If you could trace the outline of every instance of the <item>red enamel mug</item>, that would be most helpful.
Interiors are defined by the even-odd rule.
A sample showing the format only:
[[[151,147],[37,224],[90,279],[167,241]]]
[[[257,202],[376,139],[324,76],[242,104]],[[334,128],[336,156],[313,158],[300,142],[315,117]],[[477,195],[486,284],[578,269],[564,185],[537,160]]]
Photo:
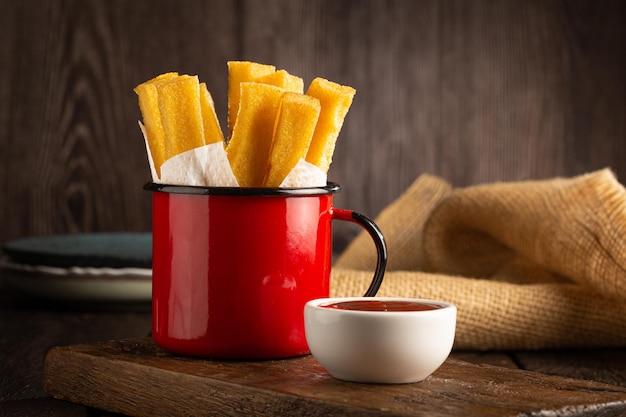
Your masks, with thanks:
[[[332,207],[332,195],[340,190],[339,184],[331,183],[324,187],[283,189],[265,188],[194,187],[149,183],[143,188],[153,192],[153,264],[152,337],[159,346],[171,352],[201,357],[254,359],[292,357],[310,353],[305,338],[303,311],[305,302],[329,296],[332,249],[332,220],[342,220],[357,223],[367,230],[374,241],[378,254],[378,264],[366,296],[374,296],[381,284],[386,264],[387,251],[383,235],[373,221],[358,213]]]

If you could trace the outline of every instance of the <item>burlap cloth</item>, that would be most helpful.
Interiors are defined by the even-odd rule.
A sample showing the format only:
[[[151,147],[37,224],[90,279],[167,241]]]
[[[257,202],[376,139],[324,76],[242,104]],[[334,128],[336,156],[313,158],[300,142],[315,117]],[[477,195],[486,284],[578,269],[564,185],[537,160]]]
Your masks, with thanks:
[[[626,192],[609,169],[576,177],[535,181],[487,184],[455,189],[441,178],[423,174],[375,219],[386,238],[389,254],[387,272],[378,295],[438,299],[454,303],[459,308],[455,349],[525,349],[626,346]],[[364,231],[348,247],[334,265],[330,294],[336,296],[362,295],[371,280],[376,261],[376,252],[369,236]]]

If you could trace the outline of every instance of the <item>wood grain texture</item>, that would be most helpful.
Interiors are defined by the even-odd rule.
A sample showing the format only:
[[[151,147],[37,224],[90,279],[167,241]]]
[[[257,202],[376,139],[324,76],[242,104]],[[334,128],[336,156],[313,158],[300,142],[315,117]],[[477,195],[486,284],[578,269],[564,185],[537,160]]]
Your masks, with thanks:
[[[600,349],[594,351],[593,356],[582,350],[564,350],[528,351],[514,352],[513,355],[518,365],[525,369],[550,375],[565,376],[607,383],[619,386],[626,387],[626,356],[622,350],[612,349]]]
[[[620,0],[530,0],[521,2],[489,0],[365,0],[269,0],[198,0],[135,2],[119,0],[24,0],[0,5],[0,66],[0,219],[0,242],[26,235],[75,232],[150,229],[150,195],[140,188],[150,178],[144,148],[136,121],[141,117],[132,87],[156,74],[173,70],[199,75],[212,92],[224,128],[226,121],[226,60],[244,59],[273,64],[303,77],[307,83],[317,75],[355,87],[358,92],[338,142],[329,178],[342,184],[344,191],[337,196],[336,205],[374,216],[423,173],[437,174],[457,186],[500,180],[506,181],[575,175],[608,166],[626,180],[626,5]],[[336,230],[339,249],[360,230],[338,223]]]
[[[53,346],[80,343],[88,343],[105,340],[144,336],[149,334],[151,327],[151,315],[148,307],[141,311],[129,311],[122,306],[115,310],[113,306],[106,306],[91,303],[89,308],[65,303],[47,303],[42,300],[32,299],[6,289],[0,280],[0,373],[0,407],[7,401],[43,397],[43,360],[47,351]],[[0,408],[0,416],[5,416]]]
[[[430,377],[420,383],[392,385],[350,383],[334,379],[310,356],[285,360],[257,361],[215,361],[176,356],[161,350],[148,338],[54,348],[46,356],[44,380],[46,392],[55,397],[110,411],[137,416],[166,415],[259,415],[344,416],[391,415],[414,416],[519,416],[544,415],[577,416],[586,411],[617,413],[626,411],[626,389],[592,382],[543,375],[530,372],[486,365],[480,366],[461,361],[450,359]]]

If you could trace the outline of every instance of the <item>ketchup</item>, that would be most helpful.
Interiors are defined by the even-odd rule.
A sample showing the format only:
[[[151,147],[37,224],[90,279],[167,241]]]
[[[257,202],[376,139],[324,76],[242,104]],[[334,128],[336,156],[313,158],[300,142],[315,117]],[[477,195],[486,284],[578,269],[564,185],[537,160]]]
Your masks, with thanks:
[[[344,310],[375,311],[425,311],[443,308],[440,304],[412,301],[391,301],[369,300],[356,300],[354,301],[346,301],[322,305],[321,307]]]

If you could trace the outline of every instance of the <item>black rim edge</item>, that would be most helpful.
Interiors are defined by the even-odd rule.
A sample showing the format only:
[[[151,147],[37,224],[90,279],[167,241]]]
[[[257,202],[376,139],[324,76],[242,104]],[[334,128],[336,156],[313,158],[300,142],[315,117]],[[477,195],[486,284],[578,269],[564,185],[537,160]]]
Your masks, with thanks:
[[[237,187],[215,187],[193,186],[164,184],[149,182],[144,185],[143,189],[149,191],[176,194],[209,195],[253,196],[279,196],[312,195],[335,193],[341,191],[341,186],[334,182],[328,182],[326,186],[322,187],[294,188],[259,188]]]

